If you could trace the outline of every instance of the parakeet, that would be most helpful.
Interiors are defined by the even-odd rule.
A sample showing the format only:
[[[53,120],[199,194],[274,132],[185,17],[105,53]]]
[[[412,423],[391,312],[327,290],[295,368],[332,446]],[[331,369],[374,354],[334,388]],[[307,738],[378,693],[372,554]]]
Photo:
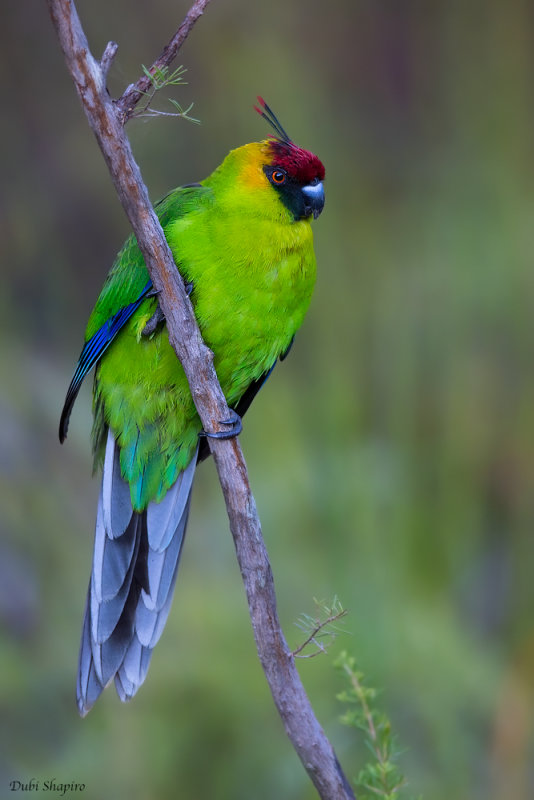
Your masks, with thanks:
[[[94,553],[81,640],[77,685],[77,707],[84,716],[113,678],[121,701],[130,700],[145,679],[153,649],[161,635],[169,613],[186,526],[195,467],[209,452],[205,436],[218,435],[202,431],[184,372],[169,342],[165,324],[141,253],[132,234],[118,254],[88,322],[83,348],[66,397],[59,428],[60,442],[65,439],[72,406],[86,373],[95,365],[92,442],[96,469],[103,465],[102,483],[97,510]],[[267,104],[260,97],[258,111],[274,129],[274,136],[232,150],[217,169],[202,182],[173,189],[155,208],[178,269],[186,285],[204,341],[214,353],[214,363],[223,392],[234,415],[227,436],[238,434],[241,418],[279,359],[284,359],[308,309],[317,273],[310,221],[321,213],[324,205],[324,168],[318,157],[293,143]]]

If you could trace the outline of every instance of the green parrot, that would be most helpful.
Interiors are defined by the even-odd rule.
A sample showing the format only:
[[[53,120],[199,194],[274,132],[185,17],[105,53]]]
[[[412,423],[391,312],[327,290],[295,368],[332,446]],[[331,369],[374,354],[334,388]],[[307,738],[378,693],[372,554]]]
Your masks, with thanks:
[[[85,375],[96,364],[93,397],[94,420],[92,434],[95,469],[103,465],[102,484],[98,503],[93,561],[81,640],[77,685],[77,704],[84,716],[113,678],[121,701],[129,700],[145,680],[152,652],[168,618],[185,531],[196,464],[209,454],[206,437],[231,437],[241,432],[241,418],[279,359],[284,359],[308,309],[317,273],[310,222],[324,207],[324,168],[317,156],[293,143],[267,104],[260,98],[258,111],[274,129],[274,136],[232,150],[219,167],[201,183],[180,187],[170,192],[155,208],[180,273],[185,282],[204,341],[211,348],[219,381],[233,415],[227,433],[204,433],[183,370],[170,345],[165,325],[144,261],[133,234],[118,254],[87,324],[84,345],[65,400],[59,431],[60,442],[65,441],[71,409]]]

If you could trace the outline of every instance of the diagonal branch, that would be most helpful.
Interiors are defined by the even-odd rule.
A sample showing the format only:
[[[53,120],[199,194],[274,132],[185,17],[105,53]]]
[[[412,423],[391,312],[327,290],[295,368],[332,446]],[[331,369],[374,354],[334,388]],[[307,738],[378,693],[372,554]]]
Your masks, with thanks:
[[[195,23],[203,13],[210,0],[195,0],[188,12],[183,22],[157,59],[148,70],[150,74],[171,64]],[[123,122],[127,122],[140,99],[150,88],[150,78],[146,75],[142,75],[135,84],[131,85],[116,102],[116,108]]]
[[[124,130],[124,122],[136,102],[128,100],[126,118],[107,92],[105,74],[117,47],[109,44],[100,65],[93,57],[72,0],[47,0],[49,11],[85,113],[108,166],[115,188],[133,229],[155,288],[159,293],[159,303],[166,319],[169,339],[185,371],[196,407],[205,430],[219,430],[219,420],[229,419],[229,411],[213,366],[213,355],[202,341],[193,310],[157,217],[150,203],[147,192]],[[257,650],[276,705],[294,747],[323,800],[353,800],[354,795],[343,773],[330,743],[319,724],[301,682],[278,619],[273,579],[254,499],[250,489],[244,458],[238,441],[209,439],[224,496],[239,564],[246,591]],[[197,0],[183,25],[183,39],[208,2]],[[174,39],[174,56],[179,48],[178,32]]]

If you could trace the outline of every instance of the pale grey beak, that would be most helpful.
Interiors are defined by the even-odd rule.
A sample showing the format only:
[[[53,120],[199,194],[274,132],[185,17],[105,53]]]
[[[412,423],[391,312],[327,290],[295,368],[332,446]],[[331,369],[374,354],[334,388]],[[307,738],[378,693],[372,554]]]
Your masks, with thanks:
[[[302,188],[302,193],[305,198],[305,216],[310,216],[312,213],[315,220],[319,216],[324,206],[325,198],[323,183],[319,181],[317,183],[313,183],[306,185]]]

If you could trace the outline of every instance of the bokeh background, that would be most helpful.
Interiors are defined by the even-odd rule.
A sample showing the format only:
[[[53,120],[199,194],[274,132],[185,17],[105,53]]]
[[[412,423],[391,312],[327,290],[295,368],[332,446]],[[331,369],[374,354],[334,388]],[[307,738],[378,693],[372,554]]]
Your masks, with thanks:
[[[251,111],[256,93],[263,93],[295,140],[320,155],[327,168],[327,206],[315,229],[319,276],[312,308],[289,359],[277,370],[247,416],[242,440],[275,574],[281,618],[292,646],[302,641],[294,622],[319,599],[339,597],[349,611],[346,630],[325,656],[299,662],[304,684],[349,776],[356,775],[364,755],[357,734],[339,725],[341,681],[332,664],[341,647],[356,655],[371,684],[383,688],[378,704],[393,720],[411,793],[431,800],[525,800],[534,796],[534,268],[534,9],[526,0],[292,0],[214,0],[180,53],[190,84],[170,96],[194,105],[202,126],[166,119],[132,121],[127,129],[154,201],[173,186],[205,177],[232,147],[267,135],[265,124]],[[84,721],[76,715],[74,689],[79,632],[90,565],[98,479],[91,479],[89,380],[76,404],[66,446],[57,443],[58,418],[89,312],[128,227],[63,63],[44,3],[9,3],[1,10],[0,61],[2,69],[0,220],[2,287],[0,294],[0,797],[6,797],[12,779],[86,783],[85,798],[265,800],[308,800],[316,795],[283,733],[258,664],[224,508],[211,462],[200,468],[173,611],[144,686],[132,703],[124,707],[109,689]],[[185,14],[188,2],[82,1],[77,5],[95,54],[112,38],[121,46],[109,80],[116,95],[153,60]]]

